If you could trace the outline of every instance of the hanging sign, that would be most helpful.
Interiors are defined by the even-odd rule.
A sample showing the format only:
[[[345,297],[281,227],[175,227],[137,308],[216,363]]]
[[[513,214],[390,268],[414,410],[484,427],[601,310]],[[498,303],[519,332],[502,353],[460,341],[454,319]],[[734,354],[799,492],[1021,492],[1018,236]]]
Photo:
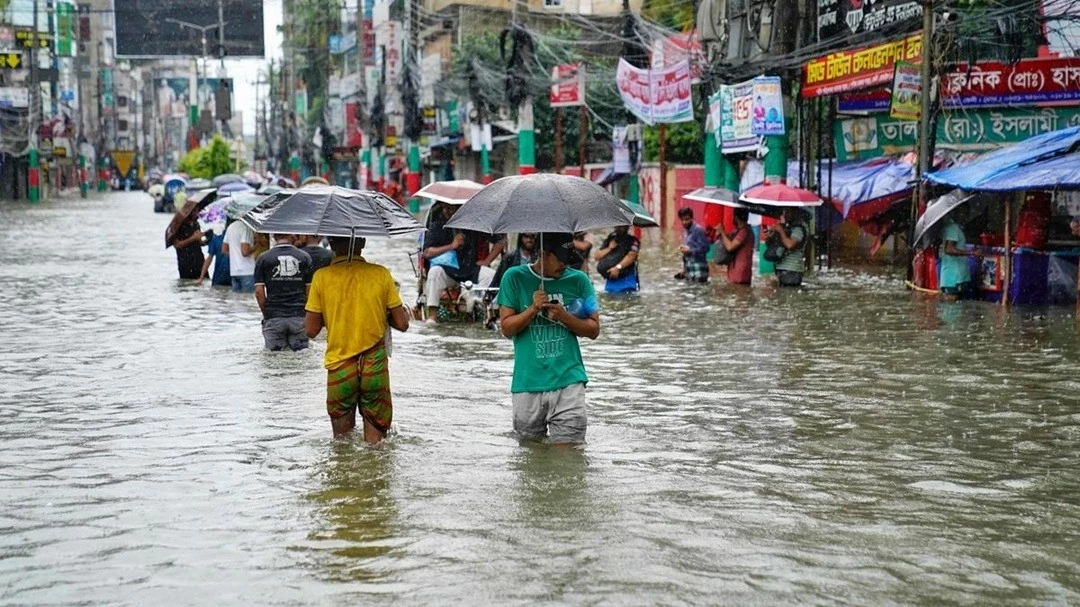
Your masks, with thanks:
[[[583,64],[579,63],[563,64],[553,67],[551,78],[552,83],[549,95],[550,108],[581,106],[585,104],[585,72]]]
[[[749,81],[734,85],[721,85],[720,90],[721,112],[721,142],[722,152],[726,154],[751,151],[756,151],[760,145],[760,138],[753,135],[752,129],[753,107],[753,81]]]
[[[719,90],[709,97],[709,116],[710,126],[713,132],[717,147],[722,146],[722,96]]]
[[[22,87],[0,87],[0,108],[25,108],[29,107],[29,89]]]
[[[838,39],[875,31],[881,28],[899,23],[917,23],[922,16],[922,4],[917,0],[817,0],[818,8],[818,18],[817,27],[819,40]]]
[[[879,86],[889,83],[894,75],[894,66],[898,61],[915,62],[921,58],[922,48],[921,34],[915,34],[904,39],[848,51],[840,51],[813,60],[803,66],[803,85],[801,95],[805,98],[821,97]]]
[[[919,120],[921,112],[921,78],[920,65],[903,62],[896,62],[890,106],[890,117],[900,120],[913,121]]]
[[[683,122],[693,120],[690,69],[687,61],[682,61],[670,67],[652,71],[634,67],[623,59],[620,59],[617,74],[617,85],[625,106],[640,119],[647,124]]]
[[[785,125],[780,77],[760,77],[753,80],[753,104],[751,130],[753,135],[764,136],[785,135]]]
[[[993,107],[1041,104],[1074,105],[1080,103],[1080,58],[1049,58],[1045,59],[1024,59],[1013,65],[996,62],[983,62],[972,65],[962,65],[941,77],[942,106],[946,108],[958,108]]]

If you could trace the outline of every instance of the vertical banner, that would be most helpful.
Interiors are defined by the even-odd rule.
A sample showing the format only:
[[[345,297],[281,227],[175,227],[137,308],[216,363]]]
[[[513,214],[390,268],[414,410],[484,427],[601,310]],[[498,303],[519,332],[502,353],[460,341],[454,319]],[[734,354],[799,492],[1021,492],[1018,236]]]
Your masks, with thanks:
[[[626,108],[643,122],[647,124],[653,124],[650,100],[650,82],[648,70],[637,68],[620,58],[616,77],[618,90]]]
[[[921,93],[922,87],[920,66],[915,64],[903,62],[896,62],[894,76],[890,105],[890,117],[900,120],[909,121],[918,121],[921,114]]]
[[[760,146],[760,138],[753,134],[752,125],[754,94],[753,80],[739,84],[733,85],[722,85],[720,90],[721,100],[721,145],[724,154],[752,151],[756,151]]]
[[[785,135],[785,124],[780,77],[759,77],[752,80],[754,96],[751,130],[753,135],[764,136]]]
[[[650,88],[653,122],[658,123],[674,123],[692,121],[694,117],[693,112],[691,92],[691,80],[689,64],[684,60],[668,68],[652,71],[650,75]]]
[[[723,106],[721,93],[718,91],[709,97],[709,117],[717,147],[721,146],[722,138],[722,127],[723,117],[722,106]]]
[[[552,83],[549,95],[550,107],[555,108],[585,105],[585,72],[583,63],[559,64],[553,68],[551,79]]]
[[[620,58],[616,80],[620,95],[626,108],[647,124],[684,122],[693,120],[690,68],[688,62],[682,61],[670,67],[653,71],[637,68]]]

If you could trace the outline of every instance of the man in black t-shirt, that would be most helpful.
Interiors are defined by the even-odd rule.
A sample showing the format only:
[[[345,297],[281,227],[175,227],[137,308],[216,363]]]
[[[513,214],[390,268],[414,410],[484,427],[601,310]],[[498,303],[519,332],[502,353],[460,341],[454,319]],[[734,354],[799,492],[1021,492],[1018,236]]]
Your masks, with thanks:
[[[312,258],[305,252],[292,245],[289,238],[279,235],[270,235],[276,244],[257,259],[254,274],[256,299],[263,314],[262,329],[266,348],[274,352],[288,348],[295,351],[307,348],[309,343],[304,328],[305,306],[312,275]]]
[[[296,239],[296,246],[309,255],[312,261],[312,275],[316,271],[333,263],[334,255],[330,250],[321,245],[322,236],[298,236]]]
[[[597,271],[605,280],[612,280],[625,277],[635,272],[641,242],[629,231],[629,226],[620,226],[607,236],[600,248],[594,255],[597,262]]]

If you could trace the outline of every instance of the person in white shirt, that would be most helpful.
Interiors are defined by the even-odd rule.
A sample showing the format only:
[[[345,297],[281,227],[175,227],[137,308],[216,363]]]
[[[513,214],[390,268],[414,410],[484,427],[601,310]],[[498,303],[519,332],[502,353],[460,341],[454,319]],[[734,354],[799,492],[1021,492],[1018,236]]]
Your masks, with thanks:
[[[240,221],[234,221],[226,228],[223,246],[223,253],[228,256],[232,283],[232,291],[237,292],[254,293],[254,277],[256,261],[253,255],[254,232]]]

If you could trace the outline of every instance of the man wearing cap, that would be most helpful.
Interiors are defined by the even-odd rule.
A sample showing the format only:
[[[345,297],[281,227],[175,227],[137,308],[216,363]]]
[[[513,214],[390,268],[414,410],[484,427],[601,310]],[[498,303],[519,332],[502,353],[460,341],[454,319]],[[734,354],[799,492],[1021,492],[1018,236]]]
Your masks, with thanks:
[[[580,352],[578,337],[596,339],[600,334],[599,308],[592,283],[584,273],[568,267],[578,256],[571,234],[546,233],[541,235],[541,252],[534,263],[510,268],[503,277],[496,302],[500,307],[501,331],[514,342],[514,368],[512,384],[513,422],[515,431],[525,438],[545,440],[553,444],[575,444],[584,442],[587,424],[585,386],[588,380]]]

